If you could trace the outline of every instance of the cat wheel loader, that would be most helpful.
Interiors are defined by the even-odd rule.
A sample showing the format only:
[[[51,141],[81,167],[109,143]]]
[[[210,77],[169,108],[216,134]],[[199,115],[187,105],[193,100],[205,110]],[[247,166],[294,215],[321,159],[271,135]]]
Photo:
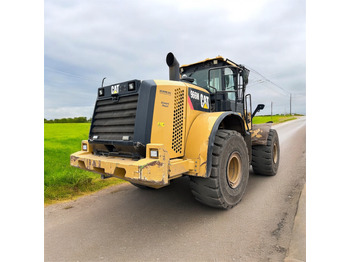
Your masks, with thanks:
[[[251,95],[245,93],[248,82],[249,72],[247,68],[221,56],[191,64],[180,66],[172,52],[166,56],[166,62],[169,67],[169,80],[132,80],[98,88],[97,96],[88,139],[81,142],[81,151],[74,153],[69,157],[71,166],[98,173],[104,178],[115,177],[128,181],[134,185],[143,188],[160,188],[168,185],[174,179],[184,176],[189,176],[191,190],[195,198],[203,204],[217,208],[228,209],[238,204],[242,198],[248,182],[250,164],[255,173],[268,176],[276,175],[279,165],[280,151],[278,133],[271,127],[271,123],[256,125],[251,124],[256,113],[265,107],[260,103],[252,113]]]

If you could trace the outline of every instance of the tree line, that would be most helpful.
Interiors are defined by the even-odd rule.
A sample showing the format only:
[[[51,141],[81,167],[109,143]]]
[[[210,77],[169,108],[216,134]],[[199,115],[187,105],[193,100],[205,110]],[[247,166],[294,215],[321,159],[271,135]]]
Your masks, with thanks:
[[[65,118],[49,120],[45,118],[44,119],[44,123],[89,123],[91,122],[91,118],[87,119],[87,117],[75,117],[73,118]]]

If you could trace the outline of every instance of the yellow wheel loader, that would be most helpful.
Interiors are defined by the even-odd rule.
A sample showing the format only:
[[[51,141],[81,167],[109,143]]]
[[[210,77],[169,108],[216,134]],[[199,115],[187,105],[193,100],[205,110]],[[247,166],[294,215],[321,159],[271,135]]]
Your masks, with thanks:
[[[272,176],[277,173],[280,149],[277,131],[270,128],[272,124],[252,125],[252,117],[265,107],[260,103],[252,113],[250,94],[245,94],[249,73],[248,69],[220,56],[180,67],[174,55],[170,52],[165,59],[169,68],[169,80],[133,80],[100,87],[97,91],[97,98],[93,114],[88,140],[82,141],[81,150],[69,156],[71,166],[99,173],[103,178],[114,177],[126,180],[136,186],[143,188],[160,188],[166,186],[174,179],[184,176],[189,176],[191,189],[195,198],[202,203],[217,208],[230,209],[241,200],[248,182],[250,164],[256,174]]]

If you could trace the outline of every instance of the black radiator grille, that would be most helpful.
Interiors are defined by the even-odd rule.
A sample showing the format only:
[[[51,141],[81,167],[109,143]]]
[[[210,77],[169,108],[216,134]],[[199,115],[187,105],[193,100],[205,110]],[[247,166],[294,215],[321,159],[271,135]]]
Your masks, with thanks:
[[[130,138],[127,140],[133,140],[134,136],[134,130],[136,113],[138,97],[138,94],[135,95],[120,97],[116,100],[111,99],[103,100],[98,100],[96,103],[93,120],[91,127],[90,135],[90,139],[107,141],[114,140],[112,141],[126,139],[126,136]]]

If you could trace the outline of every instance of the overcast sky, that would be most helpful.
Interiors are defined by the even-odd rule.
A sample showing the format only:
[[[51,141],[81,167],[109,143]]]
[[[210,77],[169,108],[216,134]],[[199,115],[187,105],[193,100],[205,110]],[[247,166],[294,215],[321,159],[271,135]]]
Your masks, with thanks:
[[[174,53],[180,64],[187,64],[220,55],[252,69],[247,91],[252,94],[253,106],[264,102],[267,106],[260,114],[270,114],[273,101],[273,113],[289,113],[289,100],[292,93],[292,112],[305,114],[305,5],[305,0],[260,0],[240,1],[236,0],[196,1],[185,0],[177,1],[154,0],[150,1],[130,0],[126,1],[88,0],[81,1],[61,0],[45,0],[44,40],[45,70],[45,105],[44,114],[47,119],[82,116],[91,117],[98,88],[103,77],[107,77],[105,81],[106,85],[133,79],[168,79],[168,68],[165,62],[165,57],[169,51]]]

